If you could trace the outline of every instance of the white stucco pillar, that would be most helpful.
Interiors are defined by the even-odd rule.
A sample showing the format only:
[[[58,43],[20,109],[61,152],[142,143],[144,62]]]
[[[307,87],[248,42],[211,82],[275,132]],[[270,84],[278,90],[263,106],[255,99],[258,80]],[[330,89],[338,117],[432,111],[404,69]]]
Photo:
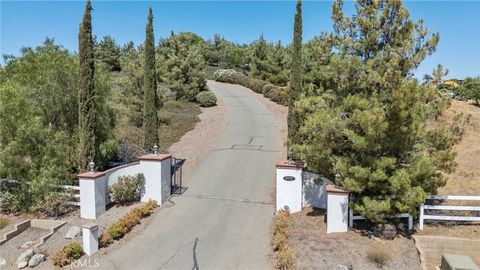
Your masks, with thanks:
[[[282,161],[276,164],[276,212],[283,210],[287,208],[290,213],[298,212],[302,210],[302,181],[303,183],[302,175],[304,164],[303,162],[286,161]]]
[[[106,206],[107,187],[105,174],[102,172],[86,172],[78,175],[79,179],[80,193],[80,214],[81,218],[90,219],[96,219],[97,217],[105,212]]]
[[[89,223],[82,225],[83,250],[84,251],[86,255],[90,256],[98,251],[99,247],[98,236],[98,224],[92,223]]]
[[[141,197],[141,201],[145,202],[149,200],[156,200],[159,205],[166,201],[170,197],[171,193],[171,177],[172,155],[168,154],[150,154],[139,157],[141,170],[144,175],[145,179],[145,188],[143,193]]]
[[[327,233],[342,232],[348,232],[348,214],[349,194],[350,192],[336,187],[333,185],[329,185],[326,187],[327,195]]]

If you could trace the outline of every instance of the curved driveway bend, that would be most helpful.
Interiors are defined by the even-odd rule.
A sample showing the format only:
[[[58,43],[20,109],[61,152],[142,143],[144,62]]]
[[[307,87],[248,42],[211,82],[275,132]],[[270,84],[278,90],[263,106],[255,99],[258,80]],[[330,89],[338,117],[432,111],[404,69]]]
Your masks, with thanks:
[[[228,123],[216,145],[203,159],[187,181],[187,190],[182,196],[171,198],[175,205],[157,212],[148,226],[135,237],[100,258],[100,269],[248,269],[272,269],[268,256],[270,248],[270,227],[274,209],[272,196],[274,189],[275,165],[281,146],[280,137],[274,115],[249,91],[243,90],[238,86],[209,81],[209,87],[228,107]]]

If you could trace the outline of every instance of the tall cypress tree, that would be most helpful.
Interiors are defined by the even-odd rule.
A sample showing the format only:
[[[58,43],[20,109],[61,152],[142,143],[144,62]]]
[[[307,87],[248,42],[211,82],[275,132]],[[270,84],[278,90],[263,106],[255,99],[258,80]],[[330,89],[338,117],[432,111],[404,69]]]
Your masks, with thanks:
[[[158,141],[158,118],[157,114],[158,106],[158,99],[156,91],[157,86],[156,82],[155,61],[155,51],[153,27],[153,20],[152,9],[149,7],[148,21],[146,27],[146,32],[144,58],[144,110],[144,117],[143,121],[144,133],[144,147],[147,149],[151,149]]]
[[[293,112],[293,106],[295,101],[299,99],[302,89],[302,75],[303,71],[302,50],[302,0],[297,0],[296,7],[296,12],[294,22],[294,32],[292,52],[292,63],[290,83],[288,106],[289,107],[287,120],[288,122],[288,158],[294,158],[290,149],[290,145],[297,143],[298,139],[297,132],[300,125],[300,115]]]
[[[94,74],[95,70],[94,63],[94,45],[92,33],[91,14],[92,7],[90,0],[87,0],[82,21],[80,25],[79,34],[79,95],[79,116],[80,138],[79,161],[79,169],[82,170],[86,169],[90,158],[95,159],[95,139],[96,120],[95,95]]]

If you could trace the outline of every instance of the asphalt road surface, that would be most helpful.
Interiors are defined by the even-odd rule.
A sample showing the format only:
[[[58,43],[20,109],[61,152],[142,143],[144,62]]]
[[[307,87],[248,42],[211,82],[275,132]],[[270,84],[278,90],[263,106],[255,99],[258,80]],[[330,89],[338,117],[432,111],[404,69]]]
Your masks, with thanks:
[[[275,165],[281,145],[278,128],[271,112],[248,91],[243,91],[237,86],[213,82],[209,82],[210,89],[225,102],[228,109],[228,124],[216,145],[203,159],[187,181],[187,191],[182,195],[171,199],[174,206],[157,211],[148,227],[137,236],[100,258],[100,269],[272,269],[269,257],[270,247],[270,227],[273,216],[274,208],[272,196],[274,189]]]

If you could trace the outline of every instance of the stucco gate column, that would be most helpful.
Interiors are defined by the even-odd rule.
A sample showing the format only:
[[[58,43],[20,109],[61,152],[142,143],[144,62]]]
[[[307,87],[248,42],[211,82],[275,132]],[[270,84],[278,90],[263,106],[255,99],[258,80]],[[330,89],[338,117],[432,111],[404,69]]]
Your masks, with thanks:
[[[287,210],[291,213],[298,212],[302,210],[302,197],[303,193],[302,189],[303,185],[303,181],[302,176],[304,164],[303,162],[291,161],[282,161],[276,164],[276,213],[281,210]]]
[[[172,163],[172,154],[150,154],[139,157],[141,170],[144,175],[145,179],[145,183],[144,192],[141,197],[141,201],[145,202],[149,200],[156,200],[159,205],[166,201],[170,197],[171,193],[171,179],[172,175],[171,171]]]
[[[95,219],[106,211],[106,197],[108,189],[105,174],[101,172],[95,172],[94,171],[83,173],[78,175],[79,180],[80,192],[80,214],[81,218],[90,219]]]
[[[349,194],[350,192],[339,188],[332,185],[327,185],[326,189],[327,193],[327,233],[340,232],[348,232],[348,214]]]

